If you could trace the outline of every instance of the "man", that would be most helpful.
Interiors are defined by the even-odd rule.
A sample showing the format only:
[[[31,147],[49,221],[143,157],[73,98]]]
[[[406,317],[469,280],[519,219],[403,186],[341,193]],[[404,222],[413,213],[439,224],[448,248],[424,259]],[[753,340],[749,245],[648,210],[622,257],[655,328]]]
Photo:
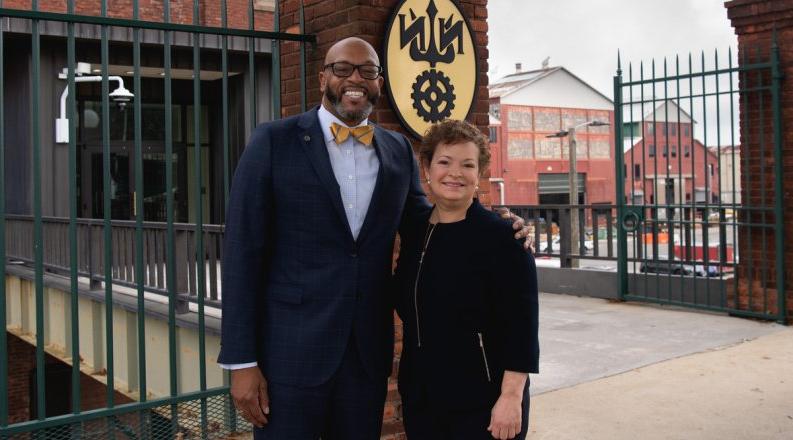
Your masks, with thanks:
[[[231,395],[242,416],[254,424],[256,439],[379,439],[387,381],[393,357],[393,311],[386,285],[390,277],[393,242],[401,217],[429,208],[418,180],[419,175],[410,143],[405,137],[367,122],[383,83],[378,56],[370,44],[358,38],[347,38],[330,47],[319,79],[323,105],[303,114],[261,125],[255,130],[234,175],[225,232],[222,338],[218,363],[231,370]]]

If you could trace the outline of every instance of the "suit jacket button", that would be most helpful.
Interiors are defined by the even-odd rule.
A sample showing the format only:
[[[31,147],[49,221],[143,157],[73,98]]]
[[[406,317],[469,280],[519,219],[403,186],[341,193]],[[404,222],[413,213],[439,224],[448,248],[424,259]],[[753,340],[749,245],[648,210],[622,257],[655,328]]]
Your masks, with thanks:
[[[350,255],[353,258],[357,258],[358,255],[357,252],[351,252]]]

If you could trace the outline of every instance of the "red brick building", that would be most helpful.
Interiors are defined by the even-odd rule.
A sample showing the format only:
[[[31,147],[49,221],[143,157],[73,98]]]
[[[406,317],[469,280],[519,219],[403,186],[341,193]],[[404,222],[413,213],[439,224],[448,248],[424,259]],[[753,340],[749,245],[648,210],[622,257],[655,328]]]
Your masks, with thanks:
[[[494,203],[515,204],[565,204],[569,203],[568,174],[569,170],[568,139],[547,136],[589,121],[608,122],[608,126],[580,128],[576,130],[577,148],[577,171],[579,175],[579,203],[611,203],[615,202],[613,102],[563,67],[551,67],[523,72],[518,64],[517,72],[495,81],[489,86],[491,123],[490,127],[492,160],[491,169],[491,196]]]
[[[719,157],[694,138],[694,120],[673,102],[661,104],[641,115],[637,115],[631,120],[624,124],[624,134],[623,147],[624,151],[625,201],[630,204],[670,204],[711,203],[719,201]]]

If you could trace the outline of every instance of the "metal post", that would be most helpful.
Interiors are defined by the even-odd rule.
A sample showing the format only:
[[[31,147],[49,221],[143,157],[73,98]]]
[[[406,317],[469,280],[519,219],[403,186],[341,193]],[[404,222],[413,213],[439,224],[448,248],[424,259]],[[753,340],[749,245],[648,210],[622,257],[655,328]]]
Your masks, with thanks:
[[[578,239],[578,190],[577,167],[577,144],[575,131],[575,127],[568,128],[569,150],[569,202],[571,206],[570,211],[570,254],[575,255],[579,252]],[[579,259],[570,257],[570,267],[578,267],[579,263]]]
[[[618,261],[617,266],[619,277],[618,291],[620,299],[624,300],[628,292],[627,236],[626,232],[622,225],[622,218],[625,211],[623,170],[624,158],[621,149],[615,147],[615,170],[616,188],[617,222],[618,226],[617,231],[617,255]],[[613,80],[614,88],[614,101],[615,109],[614,113],[615,127],[615,138],[618,146],[622,140],[622,123],[623,119],[622,114],[622,72],[619,54],[618,55],[618,68]],[[634,234],[634,240],[640,235]]]

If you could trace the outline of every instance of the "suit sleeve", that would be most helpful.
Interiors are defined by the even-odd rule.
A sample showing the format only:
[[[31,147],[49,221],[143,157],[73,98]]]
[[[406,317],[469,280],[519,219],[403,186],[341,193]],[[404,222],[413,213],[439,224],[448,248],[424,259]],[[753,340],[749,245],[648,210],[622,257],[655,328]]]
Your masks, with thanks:
[[[269,248],[273,234],[273,223],[270,215],[273,208],[271,164],[269,130],[265,127],[259,127],[254,132],[239,162],[233,179],[227,212],[224,239],[222,289],[221,347],[218,362],[222,364],[242,364],[256,361],[258,349],[257,337],[262,311],[258,309],[268,270]]]
[[[426,196],[420,183],[420,176],[419,167],[412,148],[411,144],[408,139],[403,136],[402,137],[407,153],[408,166],[410,170],[410,185],[403,210],[402,220],[399,228],[401,233],[406,224],[406,219],[413,219],[427,212],[432,207],[428,201]]]
[[[535,261],[533,255],[523,249],[522,242],[514,239],[511,225],[503,224],[494,243],[492,263],[494,268],[494,278],[497,291],[495,297],[495,310],[500,327],[504,364],[506,370],[528,373],[537,373],[539,369],[538,310],[538,286]]]

